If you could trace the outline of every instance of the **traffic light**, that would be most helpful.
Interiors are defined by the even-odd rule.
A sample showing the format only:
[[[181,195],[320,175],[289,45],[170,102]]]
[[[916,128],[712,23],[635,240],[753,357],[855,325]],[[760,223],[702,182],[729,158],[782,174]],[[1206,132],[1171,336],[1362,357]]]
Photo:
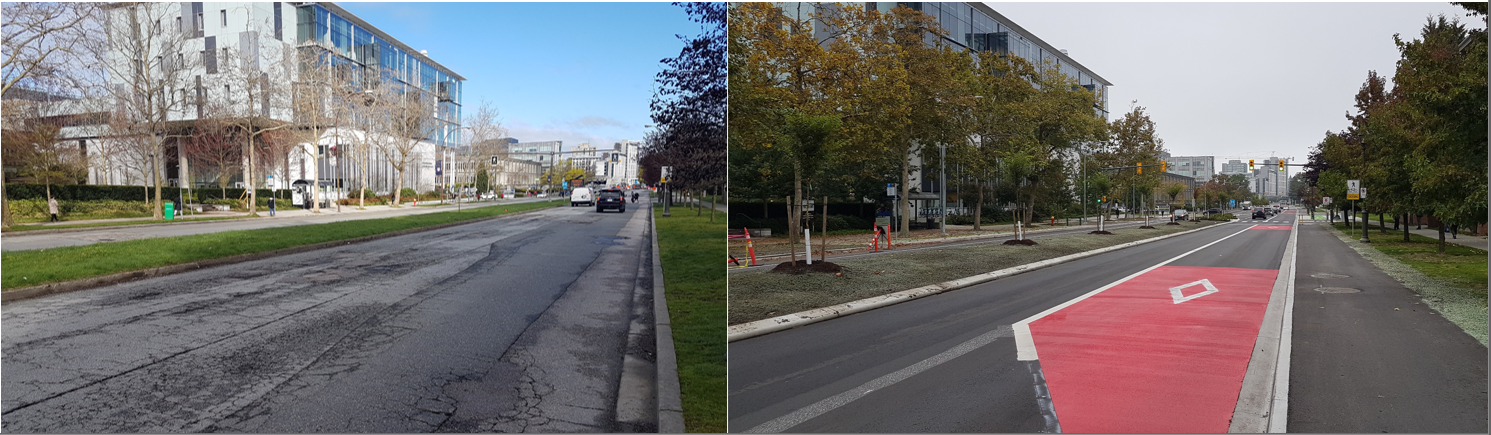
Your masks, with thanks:
[[[1255,165],[1254,160],[1250,159],[1248,163],[1248,170],[1251,171],[1255,170]]]
[[[1168,172],[1168,162],[1162,160],[1161,163],[1161,169],[1162,173],[1167,172]]]
[[[1281,160],[1278,160],[1278,167],[1279,171],[1284,171],[1285,169],[1285,161]]]
[[[1142,169],[1143,165],[1141,161],[1140,163],[1136,164],[1138,165],[1137,167],[1136,174],[1138,174],[1142,175]]]
[[[1098,203],[1101,204],[1105,202],[1106,202],[1106,196],[1104,195],[1099,199]]]

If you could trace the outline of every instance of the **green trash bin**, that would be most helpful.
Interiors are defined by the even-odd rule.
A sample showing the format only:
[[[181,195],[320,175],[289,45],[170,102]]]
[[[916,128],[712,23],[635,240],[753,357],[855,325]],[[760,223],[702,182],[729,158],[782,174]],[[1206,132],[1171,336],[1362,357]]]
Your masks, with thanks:
[[[173,220],[174,216],[174,202],[164,202],[164,216],[165,220]]]

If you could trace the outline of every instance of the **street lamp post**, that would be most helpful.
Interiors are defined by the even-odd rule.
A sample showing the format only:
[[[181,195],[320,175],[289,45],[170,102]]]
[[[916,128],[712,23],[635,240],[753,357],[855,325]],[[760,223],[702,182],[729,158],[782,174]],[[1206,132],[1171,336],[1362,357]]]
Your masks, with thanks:
[[[946,228],[947,209],[945,171],[945,144],[939,143],[939,148],[940,156],[939,161],[940,165],[939,176],[939,189],[941,205],[942,219],[940,225],[943,237],[947,235]]]

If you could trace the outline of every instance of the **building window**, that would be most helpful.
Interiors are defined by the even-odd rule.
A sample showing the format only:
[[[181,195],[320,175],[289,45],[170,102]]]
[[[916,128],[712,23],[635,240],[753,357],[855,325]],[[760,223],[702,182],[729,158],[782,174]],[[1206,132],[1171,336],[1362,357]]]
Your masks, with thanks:
[[[183,26],[182,17],[176,17],[176,26],[178,31],[180,32],[184,32],[185,28]]]
[[[221,23],[222,27],[226,27],[227,25],[227,16],[226,9],[224,9],[220,11]]]
[[[221,59],[226,62],[229,58],[229,48],[225,47],[221,49]]]
[[[205,26],[204,17],[202,12],[198,12],[196,15],[195,25],[196,29],[195,30],[199,32],[203,31]]]

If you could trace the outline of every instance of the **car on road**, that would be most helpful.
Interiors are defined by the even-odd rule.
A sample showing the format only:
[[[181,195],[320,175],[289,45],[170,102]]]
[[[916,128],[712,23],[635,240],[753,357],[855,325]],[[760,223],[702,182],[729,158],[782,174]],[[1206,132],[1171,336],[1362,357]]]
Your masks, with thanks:
[[[1211,208],[1213,209],[1208,209],[1206,213],[1209,215],[1214,214],[1219,214],[1222,212],[1221,210],[1216,208]]]
[[[580,187],[573,189],[571,195],[571,206],[573,207],[582,204],[589,206],[595,205],[595,200],[591,189],[586,187]]]
[[[621,212],[625,212],[626,204],[623,192],[617,189],[605,189],[599,191],[595,204],[597,212],[603,212],[607,209],[616,209]]]
[[[1265,219],[1268,217],[1265,211],[1261,208],[1255,208],[1252,213],[1252,219]]]

